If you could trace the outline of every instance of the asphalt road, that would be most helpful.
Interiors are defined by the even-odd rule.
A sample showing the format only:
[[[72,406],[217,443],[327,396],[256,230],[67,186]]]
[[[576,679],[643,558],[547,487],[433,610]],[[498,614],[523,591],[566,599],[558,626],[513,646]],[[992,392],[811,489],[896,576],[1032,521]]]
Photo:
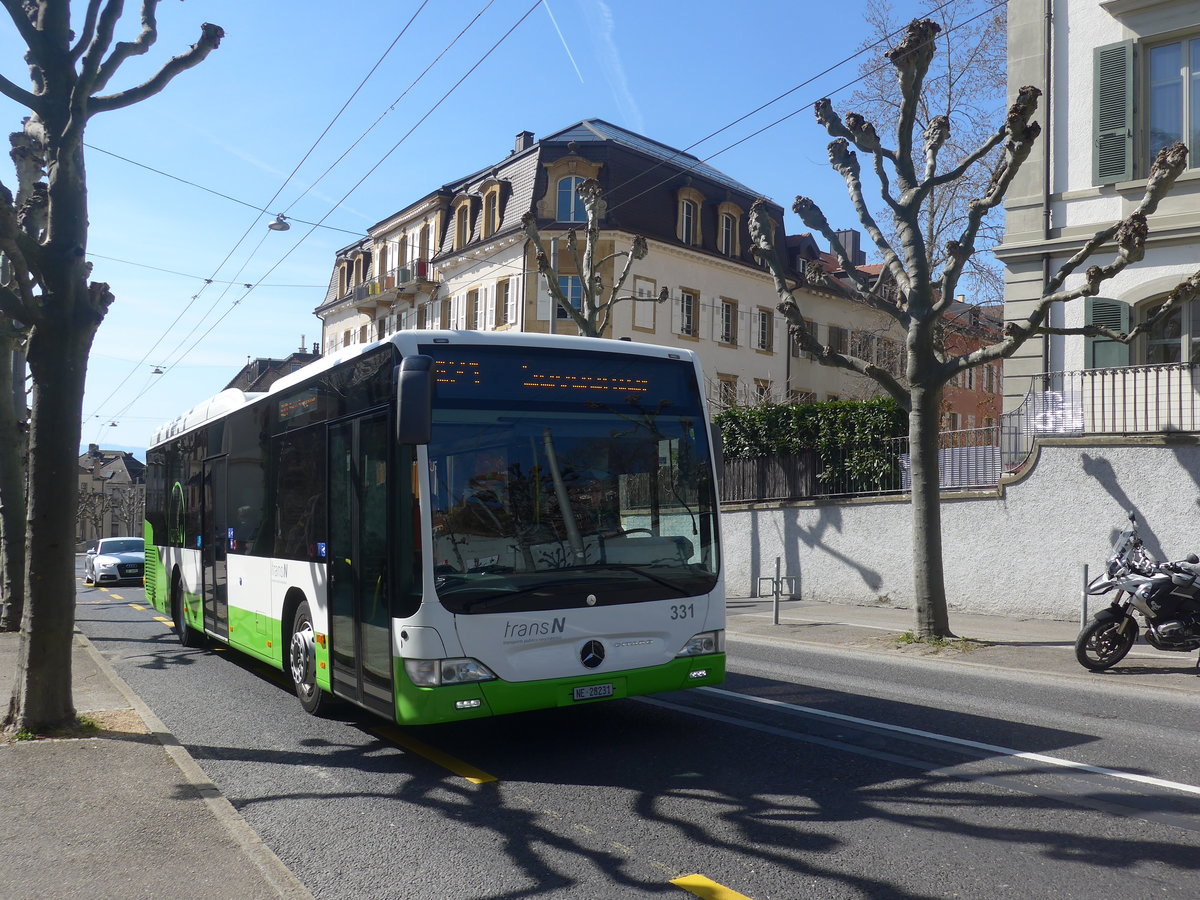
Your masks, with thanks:
[[[1200,718],[1191,697],[1063,683],[991,670],[952,671],[939,663],[730,639],[730,679],[722,687],[446,726],[401,729],[348,707],[327,718],[308,718],[278,675],[233,651],[186,650],[144,604],[141,588],[81,589],[78,625],[185,746],[253,828],[318,898],[582,898],[689,897],[671,879],[694,872],[751,900],[794,898],[1191,898],[1200,893]]]

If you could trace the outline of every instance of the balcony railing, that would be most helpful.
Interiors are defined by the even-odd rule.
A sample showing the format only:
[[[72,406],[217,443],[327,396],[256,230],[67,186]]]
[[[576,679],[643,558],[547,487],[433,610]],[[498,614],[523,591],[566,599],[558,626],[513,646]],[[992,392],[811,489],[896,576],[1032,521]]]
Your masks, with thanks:
[[[382,299],[385,295],[395,292],[406,293],[414,292],[422,284],[437,283],[437,273],[428,260],[418,259],[375,276],[360,284],[351,287],[341,299],[351,299],[356,302],[364,302],[378,296]]]

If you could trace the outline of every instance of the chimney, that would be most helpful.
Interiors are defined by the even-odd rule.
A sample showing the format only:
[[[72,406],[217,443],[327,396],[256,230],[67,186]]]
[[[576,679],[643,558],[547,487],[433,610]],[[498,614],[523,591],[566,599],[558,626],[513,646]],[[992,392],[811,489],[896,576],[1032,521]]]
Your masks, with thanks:
[[[320,345],[317,341],[312,344],[312,350],[311,352],[313,356],[320,356]]]
[[[865,265],[865,253],[860,249],[861,243],[861,234],[855,229],[846,229],[835,232],[844,249],[851,263],[856,266]]]
[[[101,456],[100,452],[99,445],[95,443],[89,443],[88,448],[88,454],[90,457],[97,458]]]
[[[534,139],[534,134],[529,131],[522,131],[516,135],[514,152],[518,153],[528,149],[533,145]]]
[[[300,340],[298,351],[300,353],[304,353],[306,344],[306,336],[302,334]]]

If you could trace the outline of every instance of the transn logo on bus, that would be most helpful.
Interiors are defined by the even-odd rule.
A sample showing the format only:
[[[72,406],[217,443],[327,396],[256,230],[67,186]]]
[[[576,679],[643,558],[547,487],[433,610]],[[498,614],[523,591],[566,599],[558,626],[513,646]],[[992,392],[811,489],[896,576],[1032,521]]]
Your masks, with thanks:
[[[516,639],[565,633],[566,616],[547,621],[523,623],[506,622],[504,639]]]

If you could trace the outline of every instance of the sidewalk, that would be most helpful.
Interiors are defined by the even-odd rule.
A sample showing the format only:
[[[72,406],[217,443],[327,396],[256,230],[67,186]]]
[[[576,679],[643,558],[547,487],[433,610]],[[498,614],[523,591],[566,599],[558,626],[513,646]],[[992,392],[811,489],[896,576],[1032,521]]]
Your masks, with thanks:
[[[764,641],[834,647],[855,652],[887,653],[933,660],[944,664],[982,666],[1082,680],[1097,685],[1173,690],[1200,694],[1200,678],[1196,674],[1197,652],[1175,653],[1156,650],[1140,638],[1123,661],[1107,672],[1093,673],[1083,668],[1074,657],[1074,642],[1080,630],[1080,623],[1037,619],[1023,619],[950,612],[950,625],[955,634],[983,645],[965,651],[953,648],[938,650],[925,645],[896,642],[896,636],[915,629],[915,611],[873,606],[845,606],[818,602],[781,599],[779,606],[779,625],[775,625],[772,599],[732,598],[727,601],[727,632],[730,645],[742,641]]]
[[[76,633],[72,663],[74,698],[78,712],[95,720],[102,728],[94,738],[0,743],[0,844],[5,862],[4,896],[13,900],[46,900],[79,896],[125,900],[162,897],[193,898],[235,897],[250,900],[300,899],[312,897],[206,777],[188,753],[85,638]],[[7,704],[16,667],[19,635],[0,633],[0,698]]]

